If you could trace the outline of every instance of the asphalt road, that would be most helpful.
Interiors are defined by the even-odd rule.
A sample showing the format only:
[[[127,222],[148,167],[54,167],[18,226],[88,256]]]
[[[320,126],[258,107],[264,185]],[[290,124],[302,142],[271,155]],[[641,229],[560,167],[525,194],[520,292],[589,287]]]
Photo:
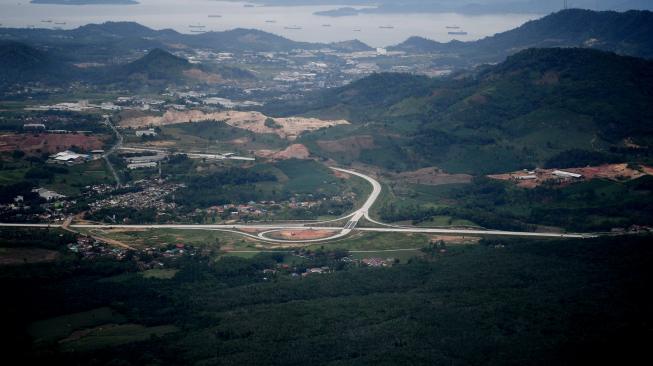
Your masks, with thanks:
[[[192,230],[210,230],[230,232],[266,242],[282,244],[295,243],[314,243],[330,241],[346,237],[354,230],[364,232],[387,232],[410,233],[473,235],[550,238],[588,238],[598,236],[594,234],[576,234],[523,232],[494,230],[429,228],[391,225],[380,222],[370,218],[369,211],[377,200],[382,190],[380,183],[371,177],[355,171],[339,168],[330,168],[337,171],[359,177],[370,183],[373,189],[369,197],[359,209],[345,216],[332,220],[308,223],[260,224],[218,225],[186,224],[121,225],[111,224],[72,224],[67,226],[76,229],[92,228],[97,229],[125,228],[138,229],[169,229]],[[322,230],[335,232],[335,234],[324,238],[305,240],[290,240],[270,238],[269,234],[287,230],[303,231],[308,230]],[[64,225],[42,224],[0,223],[0,227],[62,227]],[[376,228],[358,228],[357,225],[362,218],[384,227]],[[344,220],[349,219],[344,226],[319,227],[316,225]],[[254,229],[262,231],[256,235],[239,231],[243,229]]]

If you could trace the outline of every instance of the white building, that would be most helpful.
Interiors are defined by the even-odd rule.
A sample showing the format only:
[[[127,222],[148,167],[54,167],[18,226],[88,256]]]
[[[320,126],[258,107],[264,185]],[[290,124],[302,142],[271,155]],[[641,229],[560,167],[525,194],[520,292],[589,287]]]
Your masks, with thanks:
[[[563,178],[574,178],[579,179],[577,178],[582,178],[582,175],[580,174],[563,171],[559,170],[555,170],[552,174],[555,176]]]
[[[152,128],[151,128],[147,130],[142,130],[136,131],[135,135],[139,137],[146,136],[157,136],[157,132]]]

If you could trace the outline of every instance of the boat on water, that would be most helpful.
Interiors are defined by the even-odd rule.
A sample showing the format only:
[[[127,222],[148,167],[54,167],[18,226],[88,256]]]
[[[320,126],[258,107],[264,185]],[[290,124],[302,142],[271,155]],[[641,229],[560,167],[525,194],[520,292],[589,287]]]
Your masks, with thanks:
[[[194,29],[189,32],[194,33],[206,33],[206,31],[204,30],[196,30]]]
[[[207,26],[201,25],[190,25],[187,27],[192,28],[199,29],[203,29]]]
[[[331,24],[322,24],[322,27],[331,27]]]
[[[266,23],[276,23],[276,20],[265,20]]]
[[[42,23],[51,23],[54,21],[50,20],[41,20]]]
[[[221,18],[222,16],[223,15],[215,14],[209,14],[208,17],[211,18]]]
[[[444,28],[449,29],[460,29],[460,27],[458,26],[447,26]]]
[[[359,29],[353,29],[354,32],[360,32],[363,30]]]
[[[56,22],[53,24],[58,25],[65,25],[68,23],[64,22]]]
[[[447,33],[450,35],[468,35],[468,32],[464,31],[451,31]]]
[[[380,29],[394,29],[394,26],[390,25],[386,25],[382,26],[379,26]]]
[[[284,29],[289,30],[300,30],[304,28],[297,26],[287,26],[285,27],[284,28]]]

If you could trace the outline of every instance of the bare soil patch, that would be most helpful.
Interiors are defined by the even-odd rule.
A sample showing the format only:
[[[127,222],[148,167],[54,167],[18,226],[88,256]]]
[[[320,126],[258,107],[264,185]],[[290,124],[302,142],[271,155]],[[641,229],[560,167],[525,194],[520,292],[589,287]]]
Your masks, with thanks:
[[[449,174],[436,167],[430,167],[421,169],[415,171],[405,172],[393,175],[393,179],[408,183],[427,185],[433,185],[431,186],[458,183],[469,183],[472,179],[472,175],[462,174]]]
[[[579,179],[563,178],[557,176],[552,173],[557,169],[537,169],[531,174],[528,172],[520,171],[502,174],[488,175],[489,178],[516,182],[517,185],[523,188],[535,188],[545,183],[563,186],[574,181],[588,181],[594,179],[607,179],[617,181],[626,181],[636,179],[646,175],[653,175],[653,168],[646,166],[641,166],[640,169],[632,169],[625,163],[619,164],[609,164],[593,167],[571,168],[559,169],[563,171],[583,175]],[[523,176],[535,175],[535,179],[523,179]]]
[[[56,251],[38,248],[0,248],[0,266],[7,265],[15,265],[37,263],[53,262],[59,258],[61,254]]]
[[[337,233],[333,231],[323,230],[284,230],[276,232],[270,234],[270,237],[277,239],[292,240],[300,241],[303,240],[309,240],[325,238],[329,237]]]
[[[96,136],[87,136],[83,134],[6,134],[0,136],[0,152],[4,152],[18,150],[24,151],[26,153],[43,153],[41,152],[53,153],[63,151],[75,146],[86,151],[103,148],[103,140]]]
[[[277,118],[272,118],[280,128],[274,128],[265,126],[265,122],[269,117],[259,112],[227,111],[208,113],[199,110],[183,111],[168,110],[161,116],[149,116],[129,118],[124,119],[120,122],[120,126],[124,127],[139,128],[150,126],[157,126],[191,122],[208,121],[212,120],[219,121],[223,121],[231,126],[248,130],[257,133],[265,133],[276,134],[280,137],[290,140],[295,140],[302,132],[317,130],[321,128],[350,123],[345,120],[322,120],[314,118],[297,117]]]
[[[309,158],[310,154],[309,149],[305,145],[301,144],[294,144],[281,151],[267,150],[260,150],[256,152],[256,156],[261,157],[277,160],[300,159],[304,160]]]
[[[372,136],[362,135],[363,136],[358,136],[334,140],[318,140],[316,143],[321,149],[328,152],[337,153],[339,152],[351,154],[356,157],[360,155],[361,151],[375,148],[376,146]]]

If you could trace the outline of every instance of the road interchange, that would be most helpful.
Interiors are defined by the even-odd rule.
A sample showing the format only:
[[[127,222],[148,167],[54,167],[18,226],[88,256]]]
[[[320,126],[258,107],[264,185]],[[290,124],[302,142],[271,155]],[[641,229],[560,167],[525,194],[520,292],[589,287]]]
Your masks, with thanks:
[[[408,226],[401,226],[386,224],[371,218],[369,212],[381,194],[382,186],[378,181],[367,175],[351,170],[341,168],[331,167],[334,171],[359,177],[367,181],[372,187],[372,191],[367,199],[359,209],[345,216],[336,219],[307,223],[251,224],[224,225],[212,224],[155,224],[133,225],[109,224],[42,224],[0,223],[0,227],[15,227],[52,228],[63,227],[74,230],[83,229],[151,229],[204,230],[231,232],[253,239],[274,244],[291,244],[328,242],[346,237],[354,231],[366,232],[397,233],[410,233],[468,235],[503,236],[543,238],[588,238],[598,236],[594,234],[570,233],[548,233],[490,230],[477,229],[431,228]],[[333,235],[321,238],[301,240],[279,239],[268,236],[279,231],[296,231],[318,230],[335,233]],[[380,227],[358,227],[359,222],[362,218]],[[348,219],[344,226],[318,226]],[[243,230],[250,230],[261,231],[255,235]]]

